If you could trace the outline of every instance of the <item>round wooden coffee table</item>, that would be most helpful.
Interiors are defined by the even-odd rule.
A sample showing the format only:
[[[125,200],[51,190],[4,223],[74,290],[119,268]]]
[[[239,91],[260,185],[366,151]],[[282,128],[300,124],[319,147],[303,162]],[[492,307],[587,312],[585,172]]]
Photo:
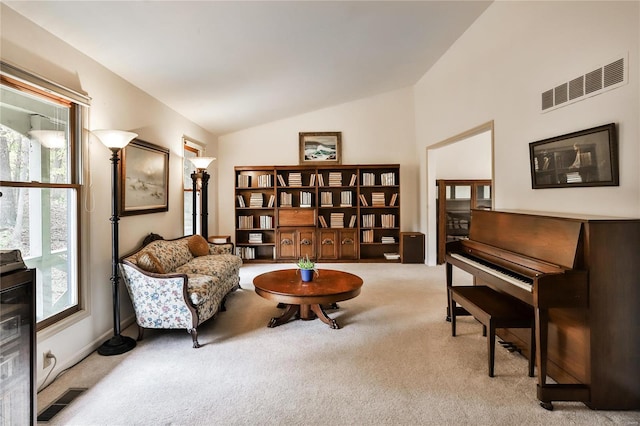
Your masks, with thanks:
[[[314,276],[313,281],[309,282],[302,282],[300,274],[297,269],[287,269],[264,273],[255,277],[253,281],[256,293],[266,299],[287,305],[285,312],[279,317],[273,317],[267,326],[274,327],[286,323],[292,317],[297,314],[298,318],[304,320],[319,319],[334,329],[340,328],[336,321],[328,317],[323,308],[322,304],[330,304],[354,298],[360,293],[363,282],[361,278],[351,273],[333,270],[319,269],[319,276]]]

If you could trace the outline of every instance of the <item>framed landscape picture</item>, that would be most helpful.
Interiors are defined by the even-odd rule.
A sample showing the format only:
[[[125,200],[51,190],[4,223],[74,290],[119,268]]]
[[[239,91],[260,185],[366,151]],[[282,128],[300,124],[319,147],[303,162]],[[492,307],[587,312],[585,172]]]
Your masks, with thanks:
[[[165,148],[137,139],[136,138],[121,151],[120,184],[120,198],[119,211],[121,216],[168,211],[168,194],[169,150]]]
[[[301,165],[312,164],[341,164],[341,132],[299,132],[299,153]]]

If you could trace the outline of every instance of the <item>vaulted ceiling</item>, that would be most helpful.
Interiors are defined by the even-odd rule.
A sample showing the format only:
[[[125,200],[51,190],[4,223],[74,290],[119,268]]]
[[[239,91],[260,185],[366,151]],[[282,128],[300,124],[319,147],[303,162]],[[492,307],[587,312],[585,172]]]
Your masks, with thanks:
[[[492,2],[488,1],[200,1],[4,1],[8,6],[212,133],[219,135],[264,123],[410,86],[416,83]]]

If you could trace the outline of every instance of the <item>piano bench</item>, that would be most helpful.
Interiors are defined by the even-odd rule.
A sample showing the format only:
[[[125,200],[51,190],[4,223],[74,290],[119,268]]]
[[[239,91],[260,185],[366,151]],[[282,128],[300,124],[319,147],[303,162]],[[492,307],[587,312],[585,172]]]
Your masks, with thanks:
[[[488,348],[488,377],[494,377],[495,339],[495,332],[497,328],[531,328],[529,359],[529,376],[534,377],[535,355],[535,324],[533,308],[515,298],[496,291],[486,286],[450,286],[449,291],[449,298],[451,317],[452,336],[456,336],[456,302],[484,326],[484,331],[489,330],[487,338]]]

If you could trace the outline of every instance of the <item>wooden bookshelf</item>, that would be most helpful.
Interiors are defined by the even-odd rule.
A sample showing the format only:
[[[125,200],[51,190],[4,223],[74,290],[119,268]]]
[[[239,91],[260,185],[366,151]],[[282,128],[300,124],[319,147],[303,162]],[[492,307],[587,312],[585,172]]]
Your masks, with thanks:
[[[396,164],[383,165],[243,166],[235,167],[236,195],[235,207],[236,223],[235,239],[236,249],[246,262],[287,262],[306,256],[322,262],[340,261],[399,262],[399,258],[387,260],[384,253],[399,253],[400,233],[400,166]],[[260,228],[260,216],[273,216],[273,227],[268,229]],[[259,181],[266,182],[266,186],[259,186]]]

